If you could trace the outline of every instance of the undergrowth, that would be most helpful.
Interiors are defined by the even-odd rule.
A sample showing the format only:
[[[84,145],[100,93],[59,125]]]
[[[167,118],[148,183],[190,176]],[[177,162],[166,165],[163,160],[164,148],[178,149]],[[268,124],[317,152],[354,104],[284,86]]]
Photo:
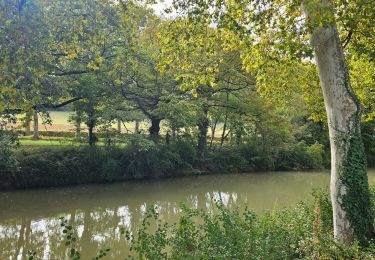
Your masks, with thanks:
[[[124,228],[120,229],[130,247],[130,254],[127,259],[375,259],[375,242],[370,240],[366,247],[361,247],[358,241],[350,245],[339,244],[333,239],[332,220],[332,208],[328,193],[322,189],[312,193],[315,199],[311,202],[300,202],[293,208],[288,208],[266,212],[259,216],[249,209],[241,210],[237,208],[225,206],[221,201],[216,201],[214,210],[208,212],[197,209],[191,209],[181,205],[181,214],[178,223],[167,223],[159,216],[157,207],[150,207],[146,212],[139,228],[135,234]],[[80,255],[77,251],[74,242],[74,229],[62,218],[63,233],[66,237],[68,249],[71,259],[79,259]],[[99,252],[100,257],[110,256],[110,248]]]

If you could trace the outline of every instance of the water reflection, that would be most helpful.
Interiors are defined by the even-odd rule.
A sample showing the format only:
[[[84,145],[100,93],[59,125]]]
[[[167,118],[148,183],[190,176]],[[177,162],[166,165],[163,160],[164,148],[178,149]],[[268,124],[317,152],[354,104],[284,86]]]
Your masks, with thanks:
[[[129,249],[119,227],[125,227],[131,232],[136,232],[148,206],[156,206],[162,219],[169,222],[175,222],[180,212],[180,203],[184,203],[190,208],[202,208],[211,213],[215,202],[219,200],[228,206],[236,205],[240,207],[248,206],[259,213],[264,210],[293,205],[298,201],[308,199],[313,188],[327,186],[329,182],[329,175],[326,171],[318,173],[278,173],[234,175],[205,176],[157,181],[147,181],[105,185],[94,185],[79,187],[39,190],[4,192],[0,193],[0,255],[0,259],[26,259],[28,249],[35,250],[42,259],[66,259],[67,251],[62,238],[62,232],[58,218],[63,216],[70,221],[76,231],[78,248],[82,253],[82,259],[90,259],[100,249],[111,248],[110,254],[113,259],[120,259],[126,257]],[[375,175],[375,171],[370,171],[370,181]]]

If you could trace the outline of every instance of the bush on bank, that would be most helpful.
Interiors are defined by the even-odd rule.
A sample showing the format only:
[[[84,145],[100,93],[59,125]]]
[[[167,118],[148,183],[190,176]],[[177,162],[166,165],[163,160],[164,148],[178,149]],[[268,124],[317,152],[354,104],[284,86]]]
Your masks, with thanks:
[[[257,215],[252,211],[248,209],[242,212],[235,208],[225,207],[219,200],[213,214],[204,212],[199,210],[183,208],[183,213],[177,224],[166,223],[160,220],[156,209],[150,209],[136,235],[125,231],[126,237],[132,245],[133,254],[141,259],[375,259],[375,245],[372,240],[367,247],[361,247],[356,241],[353,245],[346,246],[336,243],[333,238],[332,221],[332,208],[328,193],[323,191],[314,192],[315,202],[301,202],[295,208],[270,211],[262,215]]]
[[[105,146],[89,147],[84,145],[80,146],[39,146],[22,147],[15,149],[12,154],[7,149],[7,158],[11,158],[6,163],[13,166],[3,167],[0,171],[0,188],[20,188],[58,186],[97,182],[106,182],[132,179],[155,178],[178,176],[190,174],[204,173],[247,172],[269,170],[293,170],[322,168],[322,150],[319,144],[309,146],[304,143],[300,143],[281,149],[275,154],[261,153],[248,143],[238,147],[228,146],[221,149],[208,152],[204,161],[197,162],[194,143],[184,140],[178,140],[169,144],[154,141],[141,137],[136,137],[128,142],[125,146]]]
[[[21,149],[16,152],[15,157],[18,163],[17,170],[2,175],[7,177],[5,181],[8,183],[8,187],[15,188],[40,187],[99,182],[120,181],[118,180],[149,178],[166,177],[178,174],[176,170],[186,168],[187,162],[182,160],[183,156],[178,153],[173,147],[169,147],[152,145],[149,147],[142,147],[135,145],[130,145],[126,148],[112,147],[111,148],[99,147],[30,147]]]
[[[197,209],[191,209],[181,206],[182,213],[177,223],[169,223],[159,217],[158,207],[150,207],[146,213],[137,231],[132,233],[125,227],[119,227],[131,247],[131,253],[128,259],[375,259],[375,246],[374,241],[368,241],[367,246],[360,246],[357,241],[350,245],[343,245],[336,242],[333,237],[332,222],[332,208],[328,193],[320,190],[313,193],[315,200],[308,202],[301,202],[294,207],[270,211],[257,215],[249,209],[240,211],[233,205],[224,205],[221,201],[217,201],[213,209],[209,212]],[[75,234],[74,227],[70,226],[66,220],[62,219],[62,226],[64,230],[64,239],[72,252],[76,255],[80,255],[72,238]],[[101,256],[110,256],[110,248],[99,252]]]
[[[210,170],[208,171],[216,170],[232,172],[261,171],[269,171],[276,170],[280,171],[291,170],[298,170],[319,169],[323,168],[323,146],[317,143],[309,146],[304,142],[300,142],[295,144],[289,144],[284,147],[276,147],[270,151],[268,150],[260,150],[255,145],[249,144],[243,144],[237,147],[229,146],[217,151],[210,152],[205,166]]]

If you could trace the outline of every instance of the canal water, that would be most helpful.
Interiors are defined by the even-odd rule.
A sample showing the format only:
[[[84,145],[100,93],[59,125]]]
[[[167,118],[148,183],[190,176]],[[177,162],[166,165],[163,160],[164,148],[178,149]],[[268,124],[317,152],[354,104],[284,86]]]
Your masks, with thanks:
[[[66,259],[67,249],[64,244],[59,217],[65,217],[75,229],[78,238],[77,245],[82,254],[82,259],[90,259],[101,249],[110,248],[110,259],[123,259],[129,254],[129,247],[120,231],[122,226],[135,233],[148,207],[156,206],[162,219],[171,223],[177,221],[182,203],[191,208],[202,208],[208,211],[214,209],[214,200],[220,200],[227,205],[234,205],[240,208],[248,207],[261,215],[264,211],[287,207],[293,207],[298,201],[311,199],[311,193],[314,188],[323,188],[329,186],[329,171],[319,172],[280,172],[241,174],[211,175],[158,180],[136,181],[121,183],[31,190],[0,192],[0,259],[26,259],[28,250],[32,250],[37,252],[38,259]],[[375,170],[369,170],[369,182],[375,184]]]

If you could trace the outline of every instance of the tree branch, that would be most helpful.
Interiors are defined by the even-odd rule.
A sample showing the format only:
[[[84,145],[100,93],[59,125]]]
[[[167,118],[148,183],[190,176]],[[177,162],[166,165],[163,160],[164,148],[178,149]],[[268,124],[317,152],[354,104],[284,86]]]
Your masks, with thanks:
[[[346,47],[349,43],[351,39],[353,33],[353,29],[350,29],[349,33],[348,31],[348,34],[342,44],[344,50]]]
[[[61,76],[76,75],[84,74],[92,72],[89,70],[79,70],[77,71],[70,71],[58,73],[56,73],[48,74],[51,76]]]

